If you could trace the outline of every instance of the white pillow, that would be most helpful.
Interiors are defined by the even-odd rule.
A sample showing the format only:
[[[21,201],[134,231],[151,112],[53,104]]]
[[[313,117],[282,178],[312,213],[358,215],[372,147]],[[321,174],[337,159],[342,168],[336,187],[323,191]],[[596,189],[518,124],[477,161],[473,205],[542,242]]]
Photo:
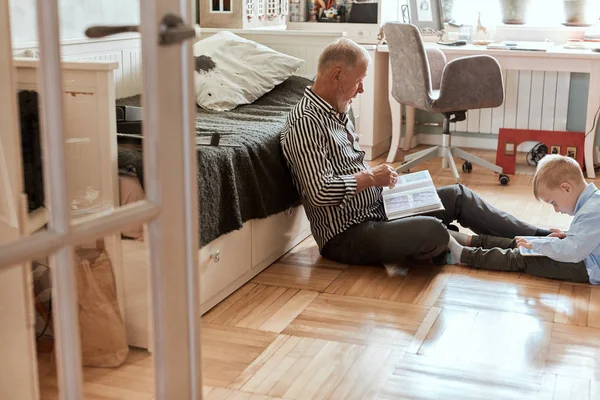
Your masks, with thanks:
[[[241,37],[227,31],[221,31],[194,44],[193,51],[196,58],[196,68],[195,83],[196,101],[199,106],[205,109],[220,111],[227,111],[243,104],[249,104],[268,92],[291,76],[304,62],[300,59],[278,52],[263,45]]]

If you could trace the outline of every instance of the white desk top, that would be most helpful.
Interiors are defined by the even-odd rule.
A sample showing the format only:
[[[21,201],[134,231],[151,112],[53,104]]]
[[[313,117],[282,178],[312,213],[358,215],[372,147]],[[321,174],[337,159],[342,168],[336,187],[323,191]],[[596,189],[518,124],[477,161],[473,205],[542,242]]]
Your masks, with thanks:
[[[502,49],[487,49],[486,46],[478,46],[469,44],[462,46],[445,46],[430,42],[424,42],[425,48],[437,48],[441,50],[446,54],[459,55],[488,54],[493,56],[523,57],[555,58],[574,59],[588,59],[600,61],[600,53],[594,52],[590,49],[566,49],[561,45],[556,46],[547,51],[506,50]],[[382,52],[389,52],[388,45],[379,45],[377,51]]]

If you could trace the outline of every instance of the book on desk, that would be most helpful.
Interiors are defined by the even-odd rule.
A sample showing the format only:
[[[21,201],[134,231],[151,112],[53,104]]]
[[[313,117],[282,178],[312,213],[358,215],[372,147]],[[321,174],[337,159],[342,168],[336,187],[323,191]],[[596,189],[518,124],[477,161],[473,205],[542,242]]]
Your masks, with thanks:
[[[553,48],[556,45],[552,42],[548,42],[522,41],[505,41],[498,43],[492,43],[487,45],[487,49],[509,50],[524,51],[547,51]]]

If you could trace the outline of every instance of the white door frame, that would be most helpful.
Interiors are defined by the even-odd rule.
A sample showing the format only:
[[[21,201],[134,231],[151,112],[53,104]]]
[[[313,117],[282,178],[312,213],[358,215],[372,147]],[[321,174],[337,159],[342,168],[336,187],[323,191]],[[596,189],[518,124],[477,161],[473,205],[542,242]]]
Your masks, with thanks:
[[[0,269],[0,398],[30,400],[39,399],[35,336],[35,315],[30,264],[25,262],[22,266],[16,263]],[[19,209],[22,199],[20,195],[22,191],[22,174],[21,143],[19,130],[15,73],[12,63],[12,51],[9,7],[8,0],[0,0],[0,119],[2,123],[0,129],[0,245],[17,239],[25,225],[19,222]]]
[[[191,40],[169,45],[160,45],[161,21],[166,14],[180,15],[188,26],[194,19],[192,0],[143,0],[140,31],[142,38],[144,86],[143,97],[144,114],[143,127],[146,201],[76,221],[71,221],[64,158],[62,73],[60,63],[58,0],[38,0],[37,8],[40,55],[39,73],[46,205],[49,211],[49,229],[0,246],[0,271],[38,256],[49,256],[52,275],[53,312],[59,392],[61,399],[82,400],[82,375],[73,250],[76,245],[113,233],[118,233],[133,224],[148,223],[148,241],[154,330],[155,399],[202,399],[200,343],[199,281],[197,256],[199,244],[195,137],[193,91],[194,63]],[[16,110],[16,94],[12,104]],[[8,0],[2,0],[6,10]]]
[[[194,61],[191,41],[186,41],[179,45],[158,46],[161,21],[168,13],[180,15],[188,26],[194,23],[192,0],[143,0],[141,11],[142,63],[144,74],[144,93],[152,94],[141,98],[144,109],[144,164],[145,188],[148,201],[160,208],[160,216],[148,225],[149,237],[152,305],[153,309],[153,333],[156,395],[158,399],[200,399],[202,395],[200,345],[200,328],[198,257],[199,240],[198,231],[197,159],[195,140],[195,104],[193,100]]]

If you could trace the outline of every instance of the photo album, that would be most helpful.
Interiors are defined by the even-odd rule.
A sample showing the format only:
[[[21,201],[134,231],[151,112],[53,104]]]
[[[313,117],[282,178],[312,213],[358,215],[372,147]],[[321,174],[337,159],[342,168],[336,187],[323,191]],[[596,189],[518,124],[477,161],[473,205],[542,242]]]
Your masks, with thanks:
[[[397,184],[393,189],[383,188],[383,196],[384,206],[388,219],[392,220],[425,213],[444,210],[443,205],[428,171],[426,170],[407,174],[399,175]]]

